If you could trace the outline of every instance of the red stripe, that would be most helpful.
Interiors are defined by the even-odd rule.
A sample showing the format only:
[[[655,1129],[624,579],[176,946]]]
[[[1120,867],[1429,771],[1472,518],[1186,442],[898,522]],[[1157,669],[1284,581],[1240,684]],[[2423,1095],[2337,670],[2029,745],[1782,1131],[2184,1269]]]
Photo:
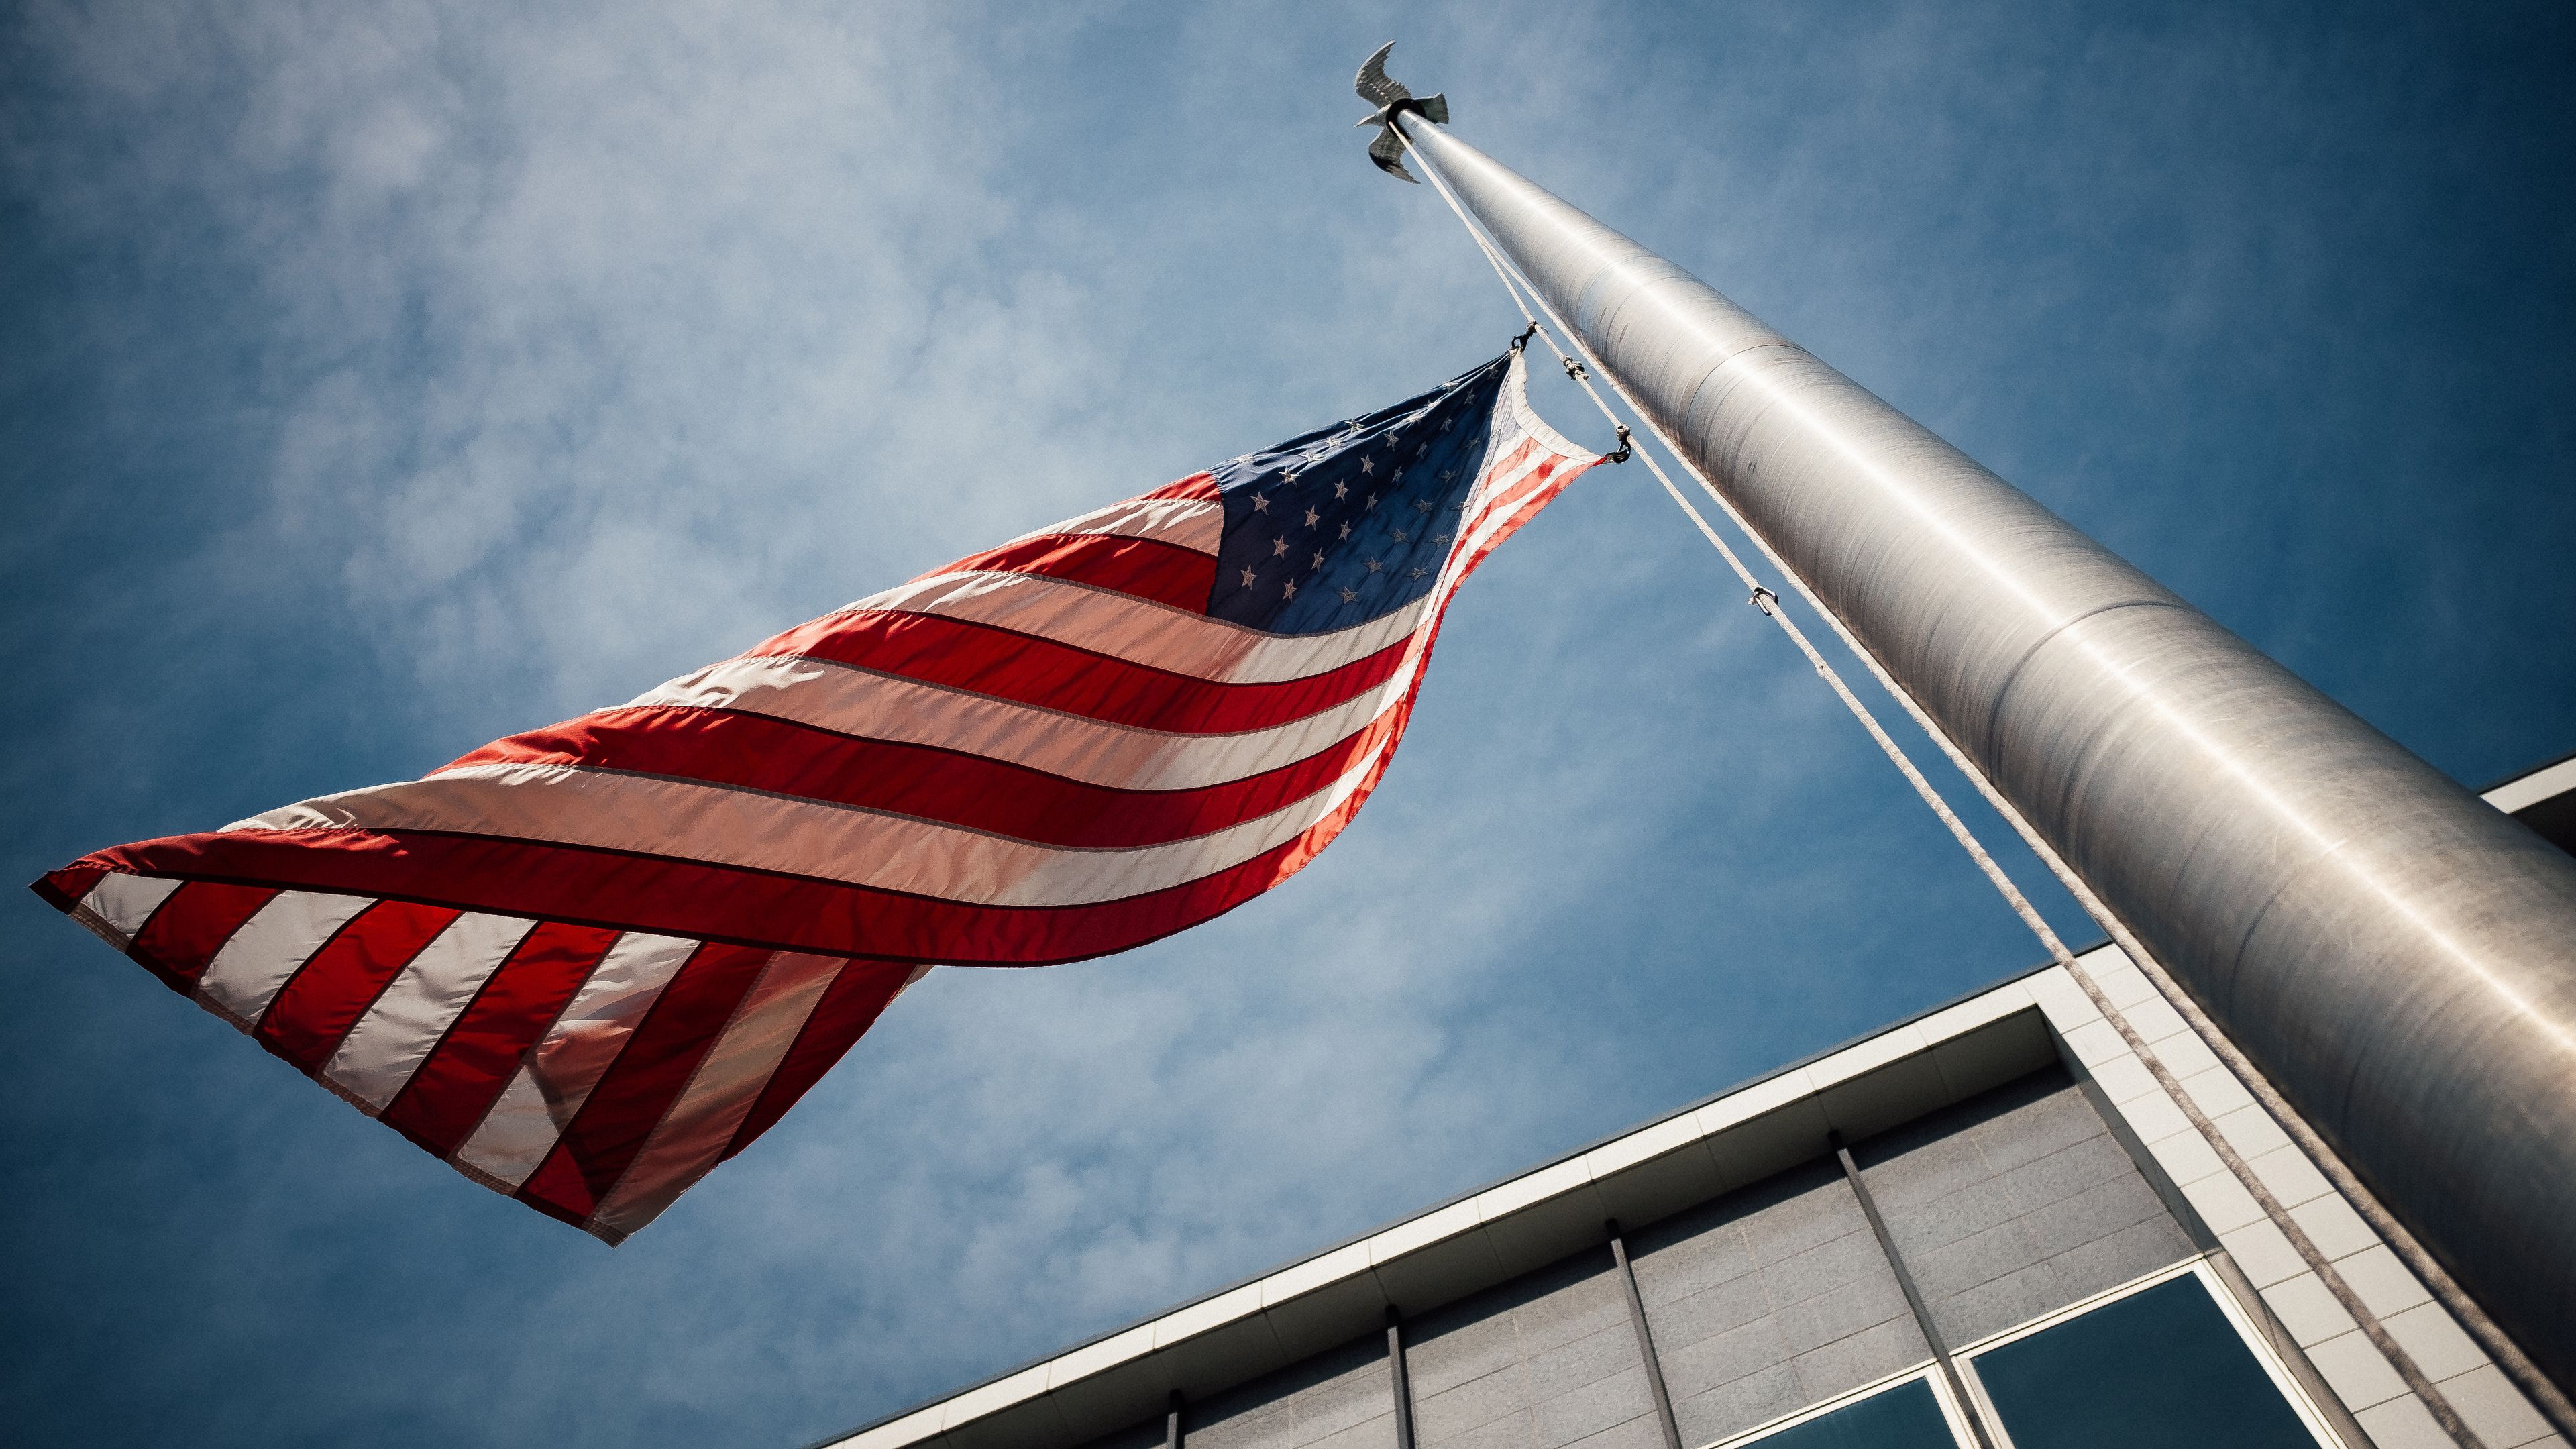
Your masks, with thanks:
[[[1213,501],[1220,499],[1221,491],[1214,482],[1211,472],[1200,472],[1183,478],[1147,493],[1138,496],[1139,500],[1152,499],[1199,499]]]
[[[713,944],[702,946],[669,982],[544,1161],[522,1184],[517,1197],[565,1220],[583,1225],[621,1178],[774,955],[770,950]]]
[[[607,924],[677,936],[731,940],[823,954],[972,964],[1031,965],[1087,958],[1137,946],[1230,909],[1298,870],[1357,808],[1391,756],[1382,756],[1360,790],[1304,835],[1230,869],[1162,890],[1095,905],[1045,908],[971,905],[801,877],[625,853],[459,835],[326,830],[193,835],[118,847],[99,858],[156,873],[256,880],[323,890],[363,890],[503,913]]]
[[[67,914],[73,911],[108,872],[105,868],[73,866],[47,873],[31,883],[30,888],[58,910]]]
[[[1386,680],[1402,665],[1410,639],[1401,639],[1362,659],[1300,679],[1260,683],[1219,683],[980,623],[916,613],[865,611],[827,616],[776,636],[740,657],[801,656],[819,658],[1103,721],[1172,732],[1225,733],[1275,727],[1335,706]]]
[[[855,960],[848,963],[817,1005],[724,1151],[725,1159],[740,1152],[772,1126],[855,1044],[902,989],[916,968],[912,963]]]
[[[1207,610],[1215,581],[1215,556],[1163,540],[1100,534],[1042,535],[1021,540],[962,560],[921,578],[969,572],[1014,572],[1045,576],[1112,590],[1202,614]]]
[[[1254,819],[1327,787],[1383,740],[1389,727],[1386,716],[1302,760],[1216,786],[1166,791],[1131,790],[1095,785],[984,757],[928,746],[853,737],[767,716],[679,706],[620,708],[495,742],[456,764],[527,763],[583,765],[705,781],[907,815],[1059,847],[1132,848],[1181,840]]]
[[[193,994],[197,979],[215,955],[245,921],[279,893],[271,888],[194,881],[184,884],[166,900],[132,942],[127,954],[181,994]]]
[[[270,1051],[309,1073],[318,1071],[358,1019],[417,953],[461,913],[454,909],[395,901],[380,901],[360,911],[297,971],[271,1002],[254,1035]]]
[[[520,1066],[523,1055],[542,1039],[621,932],[549,921],[538,924],[487,981],[478,995],[388,1106],[380,1119],[435,1156],[448,1157],[468,1138]]]

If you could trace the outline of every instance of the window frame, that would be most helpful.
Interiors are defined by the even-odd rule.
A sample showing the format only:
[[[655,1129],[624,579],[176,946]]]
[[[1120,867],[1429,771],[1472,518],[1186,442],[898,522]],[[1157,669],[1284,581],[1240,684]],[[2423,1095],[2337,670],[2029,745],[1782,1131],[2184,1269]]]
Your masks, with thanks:
[[[1954,1399],[1937,1368],[1937,1361],[1928,1357],[1918,1363],[1818,1403],[1705,1444],[1700,1449],[1746,1449],[1769,1437],[1917,1380],[1925,1381],[1957,1449],[1976,1449],[1976,1443],[1960,1405]]]
[[[2204,1253],[2143,1275],[2039,1317],[1952,1349],[1961,1377],[1980,1414],[1997,1439],[1996,1449],[2015,1449],[2008,1426],[1991,1399],[1975,1364],[1981,1355],[2186,1275],[2195,1278],[2320,1449],[2355,1449],[2333,1427],[2324,1409],[2317,1403]]]

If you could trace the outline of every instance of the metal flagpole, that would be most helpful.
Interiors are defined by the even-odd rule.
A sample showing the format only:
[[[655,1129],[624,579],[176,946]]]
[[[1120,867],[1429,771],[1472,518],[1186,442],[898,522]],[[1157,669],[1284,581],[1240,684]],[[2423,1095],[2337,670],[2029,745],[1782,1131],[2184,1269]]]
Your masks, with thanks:
[[[2439,773],[2010,485],[1692,277],[1431,123],[1447,115],[1385,79],[1374,57],[1378,164],[1401,175],[1402,139],[1442,180],[1607,375],[1934,729],[2066,865],[2118,934],[2160,965],[2503,1327],[2551,1378],[2576,1383],[2576,1234],[2566,1227],[2576,1195],[2576,862]]]

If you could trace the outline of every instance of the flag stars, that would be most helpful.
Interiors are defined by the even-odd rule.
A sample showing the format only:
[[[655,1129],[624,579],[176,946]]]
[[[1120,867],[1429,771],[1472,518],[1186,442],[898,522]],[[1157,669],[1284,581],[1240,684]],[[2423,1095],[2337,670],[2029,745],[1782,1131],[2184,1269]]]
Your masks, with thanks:
[[[1273,558],[1287,554],[1289,543],[1283,535],[1274,540]]]
[[[1253,587],[1256,582],[1255,572],[1252,568],[1246,567],[1240,570],[1243,587],[1248,588]]]
[[[1312,554],[1311,559],[1310,569],[1320,569],[1325,562],[1325,556],[1321,551],[1317,551]]]
[[[1427,576],[1428,570],[1422,567],[1415,567],[1409,570],[1409,576],[1415,580],[1419,580]]]
[[[1334,485],[1334,496],[1336,500],[1346,499],[1348,493],[1348,486],[1345,482],[1336,481]]]
[[[1339,525],[1339,538],[1347,540],[1352,534],[1352,525],[1346,521]]]
[[[1305,510],[1305,527],[1312,528],[1318,526],[1320,522],[1319,512],[1311,507]]]
[[[1364,456],[1360,460],[1360,470],[1363,475],[1374,474],[1374,459]]]
[[[1434,506],[1428,499],[1414,501],[1412,506],[1419,512],[1428,515],[1434,511]],[[1444,479],[1452,475],[1443,474]]]
[[[1382,571],[1383,566],[1381,560],[1373,557],[1365,560],[1365,565],[1369,573],[1376,574]]]
[[[1257,493],[1252,498],[1253,507],[1256,512],[1264,513],[1268,511],[1269,501],[1265,495]]]
[[[1359,597],[1356,591],[1344,586],[1337,591],[1342,602],[1347,605],[1357,603]]]
[[[1287,600],[1292,600],[1296,597],[1297,586],[1293,580],[1283,583],[1283,597]]]
[[[1394,530],[1392,536],[1395,543],[1403,543],[1408,541],[1408,535],[1405,530],[1399,528]]]
[[[1379,501],[1379,495],[1372,493],[1366,499],[1365,506],[1367,510],[1372,511],[1375,509]]]

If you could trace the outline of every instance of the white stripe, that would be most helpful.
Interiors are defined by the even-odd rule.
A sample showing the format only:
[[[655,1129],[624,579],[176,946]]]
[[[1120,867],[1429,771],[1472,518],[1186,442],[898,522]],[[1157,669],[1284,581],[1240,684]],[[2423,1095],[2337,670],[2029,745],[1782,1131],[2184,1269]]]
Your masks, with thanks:
[[[456,1158],[514,1189],[540,1165],[672,977],[700,943],[694,940],[627,932],[612,945],[543,1040],[538,1044]]]
[[[622,1178],[601,1202],[594,1220],[614,1232],[628,1235],[644,1226],[717,1163],[824,994],[847,964],[847,958],[780,952],[774,957]]]
[[[528,919],[467,912],[452,922],[415,955],[349,1032],[324,1067],[324,1075],[359,1100],[380,1112],[405,1084],[490,977],[537,924]]]
[[[1073,534],[1104,534],[1158,540],[1214,556],[1219,550],[1224,524],[1223,504],[1212,500],[1184,498],[1126,500],[1011,540],[1012,544],[1043,537]]]
[[[119,950],[126,949],[159,906],[184,883],[176,879],[146,877],[110,871],[77,904],[74,917]]]
[[[1268,729],[1216,735],[1175,734],[1104,722],[805,658],[771,657],[727,660],[665,685],[635,704],[740,710],[872,739],[936,746],[1016,764],[1082,782],[1116,788],[1162,790],[1198,788],[1240,779],[1294,762],[1365,727],[1411,679],[1409,666],[1387,683],[1326,711]]]
[[[1283,682],[1322,673],[1370,655],[1406,637],[1426,615],[1424,600],[1351,628],[1315,635],[1275,634],[1117,592],[1032,574],[969,572],[914,581],[849,605],[841,614],[871,611],[922,614],[992,625],[1158,669],[1222,683]]]
[[[556,764],[500,764],[463,767],[425,780],[350,791],[289,807],[235,828],[441,831],[627,851],[813,877],[964,902],[1005,906],[1062,906],[1098,903],[1177,885],[1243,862],[1297,835],[1346,798],[1391,743],[1383,741],[1330,785],[1271,813],[1183,841],[1124,849],[1073,849],[1035,844],[883,812],[697,782]]]
[[[375,900],[368,897],[284,890],[257,910],[219,950],[198,982],[197,997],[221,1008],[246,1029],[255,1026],[285,982],[349,920]]]

